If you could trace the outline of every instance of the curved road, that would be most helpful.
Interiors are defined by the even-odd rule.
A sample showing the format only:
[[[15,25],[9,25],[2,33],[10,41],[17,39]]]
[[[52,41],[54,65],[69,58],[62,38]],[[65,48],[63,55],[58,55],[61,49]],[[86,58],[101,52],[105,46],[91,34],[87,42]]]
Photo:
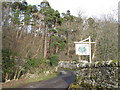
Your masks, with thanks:
[[[28,85],[19,87],[20,88],[22,89],[23,87],[23,90],[26,88],[30,88],[28,89],[33,90],[37,88],[62,88],[67,89],[68,88],[70,84],[74,82],[76,77],[74,73],[75,72],[69,71],[63,70],[65,71],[61,71],[59,76],[52,79],[40,82],[36,82]]]

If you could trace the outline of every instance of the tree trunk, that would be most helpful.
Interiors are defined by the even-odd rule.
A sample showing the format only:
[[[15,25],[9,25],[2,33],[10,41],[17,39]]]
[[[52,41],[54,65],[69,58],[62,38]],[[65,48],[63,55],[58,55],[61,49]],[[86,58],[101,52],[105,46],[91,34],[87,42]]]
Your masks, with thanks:
[[[22,70],[20,70],[17,75],[16,79],[19,79],[20,75]]]
[[[5,75],[5,82],[9,81],[10,79],[9,78],[9,74],[7,72]]]
[[[17,76],[17,69],[16,71],[13,79],[15,80]]]
[[[24,27],[23,25],[19,35],[19,40],[21,38],[22,34],[24,31]]]
[[[69,56],[69,53],[70,49],[68,44],[67,51],[67,56]]]
[[[51,46],[50,46],[52,42],[51,37],[50,35],[49,40],[49,55],[53,54],[52,53],[51,50]]]
[[[40,49],[40,45],[41,46],[40,44],[38,48],[36,51],[35,56],[34,54],[32,58],[35,58],[37,56]]]
[[[67,38],[68,43],[67,48],[67,56],[69,56],[69,48],[70,50],[69,45],[69,31],[66,36]]]
[[[58,53],[59,48],[60,47],[56,46],[56,53]]]
[[[44,40],[44,58],[46,58],[47,54],[47,29],[48,29],[46,24],[46,28]]]
[[[16,25],[15,26],[17,31],[16,32],[16,38],[18,38],[19,32],[18,28],[20,27]]]
[[[27,58],[30,51],[31,50],[28,50],[25,56],[25,58]]]

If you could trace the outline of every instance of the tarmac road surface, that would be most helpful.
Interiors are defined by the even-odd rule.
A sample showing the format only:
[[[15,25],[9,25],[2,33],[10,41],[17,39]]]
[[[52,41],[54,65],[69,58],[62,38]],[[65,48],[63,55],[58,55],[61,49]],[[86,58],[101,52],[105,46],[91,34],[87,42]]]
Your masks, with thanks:
[[[51,90],[54,88],[63,89],[61,90],[65,89],[66,90],[69,86],[70,84],[74,82],[76,77],[74,73],[75,72],[65,70],[63,71],[61,71],[59,76],[58,76],[54,78],[49,80],[43,81],[32,83],[31,84],[19,87],[20,88],[22,88],[19,90],[23,89],[22,90],[29,88],[29,90],[33,90],[38,89],[40,90],[45,88],[49,88],[50,89],[51,87]]]

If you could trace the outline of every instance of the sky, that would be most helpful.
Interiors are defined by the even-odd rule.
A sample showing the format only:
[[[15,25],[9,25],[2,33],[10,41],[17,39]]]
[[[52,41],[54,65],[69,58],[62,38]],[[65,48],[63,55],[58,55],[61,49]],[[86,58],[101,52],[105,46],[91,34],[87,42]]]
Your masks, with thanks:
[[[120,0],[46,0],[50,3],[51,7],[55,10],[57,10],[61,13],[64,12],[64,13],[68,10],[70,10],[71,14],[75,16],[78,16],[78,13],[79,11],[82,12],[83,16],[90,17],[95,17],[99,18],[103,15],[105,14],[109,14],[111,13],[113,14],[117,12],[118,8],[118,3]],[[25,0],[29,3],[27,4],[35,5],[39,5],[41,1],[44,1],[42,0]]]

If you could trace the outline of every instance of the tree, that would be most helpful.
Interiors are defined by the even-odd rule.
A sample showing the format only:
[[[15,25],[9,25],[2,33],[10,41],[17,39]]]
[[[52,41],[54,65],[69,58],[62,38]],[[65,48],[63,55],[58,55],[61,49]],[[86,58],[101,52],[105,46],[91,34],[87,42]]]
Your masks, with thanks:
[[[44,21],[43,21],[45,29],[44,30],[44,58],[46,58],[47,54],[47,42],[50,42],[48,40],[49,28],[55,28],[57,24],[58,25],[61,25],[62,21],[62,17],[61,19],[60,14],[57,10],[56,12],[54,9],[53,10],[49,4],[50,3],[46,1],[42,1],[44,2],[41,2],[40,8],[41,7],[40,13],[45,16],[44,19]],[[50,47],[49,45],[48,47]]]
[[[70,36],[72,32],[72,27],[71,29],[72,23],[74,20],[74,15],[73,17],[70,13],[70,9],[69,11],[68,9],[64,17],[66,24],[65,22],[67,29],[66,34],[67,42],[68,46],[67,44],[67,54],[69,57],[70,46],[69,48],[70,44]]]
[[[3,21],[3,25],[9,25],[10,23],[10,18],[11,6],[12,2],[3,2],[2,5],[3,9],[2,7],[2,15],[3,13],[2,17]]]

